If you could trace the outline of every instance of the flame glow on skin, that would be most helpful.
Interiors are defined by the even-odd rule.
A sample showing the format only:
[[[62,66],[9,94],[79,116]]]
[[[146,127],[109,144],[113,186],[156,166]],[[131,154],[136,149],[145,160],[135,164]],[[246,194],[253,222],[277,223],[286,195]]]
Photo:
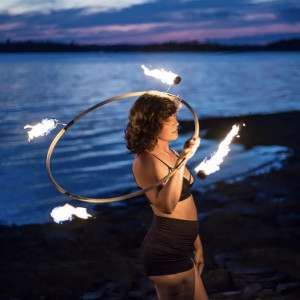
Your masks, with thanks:
[[[223,141],[219,144],[217,152],[209,159],[205,158],[195,169],[195,173],[201,172],[205,174],[206,175],[208,175],[217,171],[220,170],[219,164],[220,165],[223,161],[224,157],[229,153],[230,149],[229,145],[232,141],[234,137],[238,137],[238,133],[240,129],[240,125],[234,124],[236,125],[233,125],[231,130],[227,135]],[[245,126],[244,123],[243,126]]]
[[[155,78],[161,80],[162,83],[165,83],[170,85],[174,83],[174,79],[179,76],[178,75],[170,71],[167,71],[163,69],[155,69],[151,70],[146,67],[145,65],[141,65],[142,69],[144,70],[144,74]]]
[[[41,122],[35,125],[26,125],[25,124],[24,129],[26,129],[30,128],[31,130],[27,132],[28,136],[28,140],[29,142],[35,138],[36,137],[43,136],[49,134],[52,130],[56,128],[57,124],[59,124],[58,120],[54,119],[43,119]]]
[[[68,204],[66,204],[63,206],[55,207],[52,211],[50,215],[55,220],[53,221],[57,223],[61,223],[64,221],[69,221],[73,220],[74,216],[74,215],[82,219],[87,219],[90,217],[92,217],[93,216],[87,213],[87,209],[82,207],[74,207]]]

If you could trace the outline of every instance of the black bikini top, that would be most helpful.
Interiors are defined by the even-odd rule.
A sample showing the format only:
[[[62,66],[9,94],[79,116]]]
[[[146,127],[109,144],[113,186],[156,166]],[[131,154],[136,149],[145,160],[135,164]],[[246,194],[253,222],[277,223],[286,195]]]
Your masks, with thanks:
[[[192,193],[190,189],[192,186],[194,182],[191,183],[190,181],[192,177],[192,175],[190,172],[190,176],[189,180],[183,176],[183,180],[182,189],[181,195],[179,201],[182,201],[186,199],[192,195]],[[171,167],[166,163],[158,157],[156,155],[152,154],[155,157],[168,167],[169,171],[169,173],[174,169]],[[171,149],[170,150],[178,157],[176,153]]]

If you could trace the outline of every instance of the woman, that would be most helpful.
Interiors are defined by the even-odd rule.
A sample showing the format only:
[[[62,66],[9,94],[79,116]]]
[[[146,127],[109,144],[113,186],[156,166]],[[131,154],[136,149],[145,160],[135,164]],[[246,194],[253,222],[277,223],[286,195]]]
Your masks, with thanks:
[[[133,165],[133,173],[139,187],[143,189],[163,178],[176,166],[183,161],[183,166],[170,178],[158,187],[145,193],[153,210],[153,223],[142,245],[142,262],[146,273],[154,283],[159,300],[174,300],[178,299],[187,300],[203,300],[208,299],[200,276],[203,269],[203,258],[202,247],[198,231],[197,213],[190,187],[194,180],[191,174],[185,166],[184,156],[192,157],[200,144],[200,139],[194,136],[185,142],[181,155],[169,148],[169,142],[178,139],[178,123],[176,118],[177,112],[180,108],[179,99],[172,95],[155,91],[150,91],[140,96],[133,105],[129,114],[129,121],[125,133],[128,148],[130,152],[136,154]]]

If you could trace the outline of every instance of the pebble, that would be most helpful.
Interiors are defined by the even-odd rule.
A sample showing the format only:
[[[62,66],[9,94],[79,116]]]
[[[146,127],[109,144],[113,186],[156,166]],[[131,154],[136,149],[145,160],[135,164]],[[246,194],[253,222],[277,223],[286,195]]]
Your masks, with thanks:
[[[262,284],[260,283],[252,283],[254,284],[247,285],[244,289],[244,295],[251,295],[255,294],[260,291],[262,290]]]
[[[293,289],[300,288],[300,283],[296,282],[289,282],[285,283],[280,283],[277,285],[276,292],[280,293],[283,292]]]
[[[89,292],[87,293],[81,297],[81,300],[95,300],[102,299],[102,293],[100,292]]]

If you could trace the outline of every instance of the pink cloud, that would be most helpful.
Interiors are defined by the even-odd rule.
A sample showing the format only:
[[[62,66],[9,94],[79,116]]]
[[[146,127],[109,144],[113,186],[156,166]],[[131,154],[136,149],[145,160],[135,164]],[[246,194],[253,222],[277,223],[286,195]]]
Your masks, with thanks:
[[[23,32],[19,38],[14,34],[8,36],[16,40],[36,39],[39,40],[59,40],[74,41],[88,43],[108,43],[112,44],[121,43],[140,43],[178,41],[192,41],[190,40],[204,41],[210,39],[227,39],[243,37],[249,37],[260,36],[268,34],[283,34],[300,33],[300,23],[292,24],[287,24],[277,23],[266,25],[242,27],[238,28],[234,27],[210,28],[215,25],[211,22],[207,21],[206,22],[184,23],[179,22],[135,24],[123,25],[112,25],[74,28],[68,29],[59,29],[54,26],[42,26],[30,27],[31,31]],[[6,27],[8,31],[14,27],[11,25]],[[18,26],[17,22],[14,26]]]
[[[300,23],[294,24],[293,25],[276,23],[278,24],[267,25],[235,28],[225,28],[209,29],[193,28],[168,32],[160,33],[150,33],[146,35],[139,40],[141,42],[153,42],[176,41],[183,41],[194,40],[203,41],[209,39],[226,39],[242,37],[246,37],[259,36],[269,34],[277,34],[300,33]]]
[[[0,30],[2,31],[6,31],[10,30],[15,29],[21,26],[21,23],[18,23],[16,22],[14,23],[0,24]]]
[[[276,19],[276,15],[272,13],[258,13],[254,14],[246,14],[243,18],[243,20],[249,21],[266,20],[274,20]]]

